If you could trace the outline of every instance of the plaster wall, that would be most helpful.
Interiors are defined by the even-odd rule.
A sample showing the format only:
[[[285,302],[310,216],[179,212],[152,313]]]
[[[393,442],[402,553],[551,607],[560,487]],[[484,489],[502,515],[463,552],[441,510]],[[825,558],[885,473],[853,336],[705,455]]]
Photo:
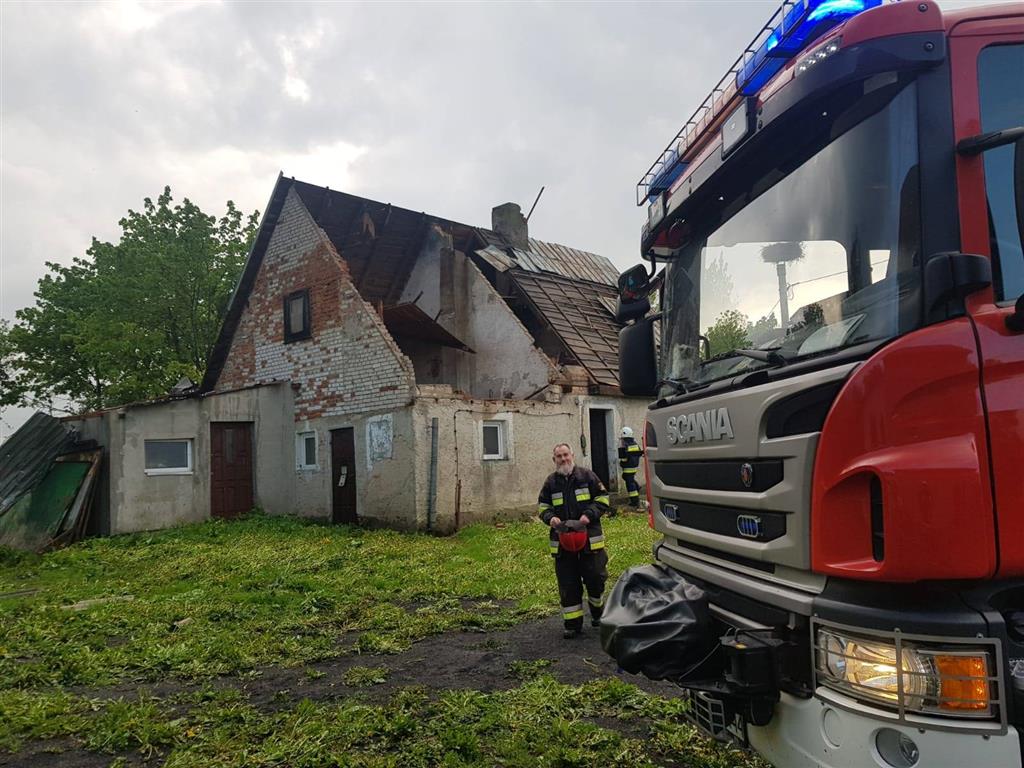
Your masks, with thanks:
[[[558,373],[547,356],[535,346],[534,339],[472,260],[457,251],[453,258],[452,281],[456,310],[450,331],[475,350],[473,355],[447,350],[461,357],[459,389],[472,397],[490,399],[520,399],[535,394],[557,378]]]
[[[593,456],[580,445],[581,424],[588,448],[594,443],[589,428],[588,408],[607,408],[611,413],[610,455],[614,451],[612,491],[623,487],[617,469],[617,433],[625,425],[642,432],[646,401],[636,399],[563,394],[556,402],[503,400],[488,401],[458,398],[424,387],[412,410],[416,444],[417,519],[426,523],[426,504],[429,497],[431,422],[436,417],[438,430],[436,515],[431,527],[440,532],[449,532],[470,523],[500,519],[523,519],[534,515],[540,486],[553,469],[551,455],[554,444],[565,441],[573,447],[578,465],[593,467]],[[503,459],[483,459],[483,422],[496,421],[502,422],[508,455]],[[642,467],[637,480],[645,485]]]
[[[435,226],[429,233],[401,297],[400,302],[414,302],[440,325],[473,349],[473,353],[413,340],[401,340],[402,351],[412,360],[418,384],[447,384],[469,396],[488,399],[523,398],[535,393],[557,378],[558,373],[547,356],[535,345],[533,337],[471,259],[453,249],[450,237]]]
[[[316,432],[318,461],[316,469],[294,470],[293,512],[299,516],[332,520],[333,489],[331,459],[331,430],[352,427],[356,460],[355,475],[357,512],[361,524],[411,530],[424,527],[417,517],[415,442],[413,438],[412,407],[308,420],[294,424],[296,432],[312,431]]]

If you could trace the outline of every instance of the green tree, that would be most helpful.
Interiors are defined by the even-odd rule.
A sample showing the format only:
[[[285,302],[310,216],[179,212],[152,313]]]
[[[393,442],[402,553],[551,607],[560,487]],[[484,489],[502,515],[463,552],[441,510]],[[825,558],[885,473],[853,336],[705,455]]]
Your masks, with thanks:
[[[21,399],[17,388],[15,369],[15,349],[10,334],[10,324],[5,320],[0,319],[0,407],[18,405]]]
[[[734,306],[733,291],[733,281],[724,254],[721,250],[715,258],[707,262],[701,277],[701,290],[700,301],[703,315],[707,317],[718,318],[720,314]]]
[[[745,315],[737,310],[731,309],[721,313],[713,326],[709,327],[705,334],[709,343],[711,357],[740,348],[749,346],[748,336],[750,325]]]
[[[750,325],[748,332],[751,347],[759,347],[759,346],[777,339],[780,334],[778,332],[778,321],[773,311],[767,315],[760,318],[757,322]]]
[[[59,395],[86,410],[163,395],[184,374],[197,381],[201,377],[258,223],[257,211],[246,217],[229,201],[221,219],[205,214],[187,198],[175,205],[168,186],[156,201],[146,198],[141,212],[131,210],[119,223],[122,236],[117,244],[93,240],[85,258],[75,258],[70,266],[47,262],[48,272],[37,285],[35,305],[18,311],[16,323],[2,337],[11,348],[13,391],[22,399],[29,393],[46,402]]]

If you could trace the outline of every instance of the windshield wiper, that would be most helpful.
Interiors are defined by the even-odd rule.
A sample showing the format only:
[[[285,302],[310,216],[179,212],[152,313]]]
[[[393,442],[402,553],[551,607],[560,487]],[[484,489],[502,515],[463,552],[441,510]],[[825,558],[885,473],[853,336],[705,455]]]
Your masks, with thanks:
[[[745,356],[761,362],[765,362],[773,366],[784,366],[791,361],[775,349],[762,350],[758,349],[745,349],[739,348],[716,356],[708,360],[704,361],[703,365],[737,356]]]
[[[697,383],[687,378],[666,378],[660,380],[657,385],[659,388],[665,385],[673,387],[676,393],[688,393],[698,387]]]
[[[758,350],[760,349],[734,349],[733,354],[742,355],[762,362],[766,362],[774,366],[783,366],[789,363],[790,360],[774,349]]]

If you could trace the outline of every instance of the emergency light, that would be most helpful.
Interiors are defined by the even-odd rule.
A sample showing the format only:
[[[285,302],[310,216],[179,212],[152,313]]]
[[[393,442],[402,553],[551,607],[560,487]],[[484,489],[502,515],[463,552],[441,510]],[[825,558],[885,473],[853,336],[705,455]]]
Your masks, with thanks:
[[[743,94],[749,96],[756,95],[767,82],[779,72],[788,60],[801,51],[807,44],[838,24],[867,9],[881,5],[882,0],[796,0],[796,2],[784,2],[782,7],[772,18],[744,54],[742,66],[736,76],[737,86]],[[758,46],[758,41],[767,31],[767,36]]]
[[[792,59],[804,50],[808,44],[839,24],[864,11],[881,5],[885,0],[784,0],[780,6],[709,95],[638,183],[637,204],[654,203],[683,175],[691,159],[686,153],[697,143],[738,93],[753,98]],[[746,135],[746,130],[729,134],[733,147]],[[651,227],[661,218],[660,211],[651,210]],[[838,44],[824,53],[829,56],[838,49]],[[804,64],[804,70],[815,62],[809,58]]]

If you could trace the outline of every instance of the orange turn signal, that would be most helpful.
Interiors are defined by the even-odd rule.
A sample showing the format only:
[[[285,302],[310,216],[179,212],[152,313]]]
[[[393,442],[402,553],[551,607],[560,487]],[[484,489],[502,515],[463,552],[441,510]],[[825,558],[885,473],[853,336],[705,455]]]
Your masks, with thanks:
[[[986,655],[949,655],[939,654],[934,656],[934,660],[940,683],[940,708],[948,710],[987,710],[990,704],[990,691]]]

